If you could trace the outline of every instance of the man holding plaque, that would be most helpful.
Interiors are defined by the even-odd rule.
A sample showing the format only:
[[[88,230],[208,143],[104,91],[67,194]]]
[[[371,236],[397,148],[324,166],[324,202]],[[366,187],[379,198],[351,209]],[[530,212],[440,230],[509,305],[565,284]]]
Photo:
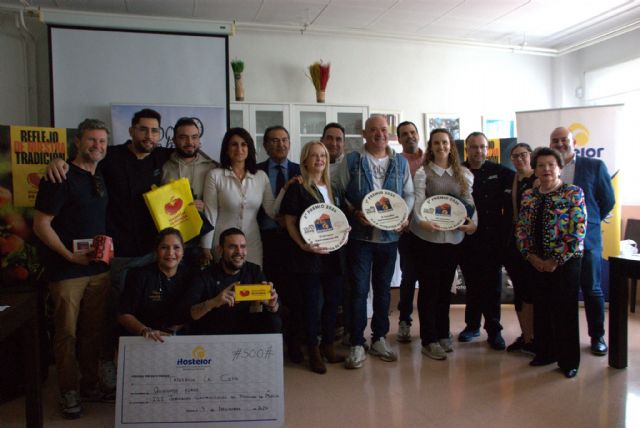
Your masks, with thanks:
[[[485,319],[484,327],[488,335],[488,343],[493,350],[504,350],[506,346],[501,333],[500,310],[502,283],[501,264],[508,241],[507,235],[510,231],[511,193],[514,176],[513,171],[499,164],[487,161],[488,140],[482,132],[472,132],[465,141],[467,160],[464,164],[474,175],[472,194],[478,214],[478,229],[473,235],[466,236],[462,244],[462,255],[460,263],[466,286],[465,328],[458,337],[459,342],[469,342],[480,335],[481,316]]]
[[[81,398],[93,401],[101,399],[102,394],[99,379],[99,355],[107,321],[106,306],[109,293],[109,266],[104,262],[96,261],[96,252],[74,251],[73,241],[92,239],[106,234],[106,212],[108,199],[102,174],[96,165],[106,156],[109,130],[102,121],[95,119],[85,119],[78,127],[78,133],[74,141],[78,153],[70,162],[66,181],[59,183],[41,180],[35,206],[34,232],[47,248],[43,258],[53,306],[53,320],[55,327],[53,346],[61,398],[60,403],[63,416],[69,419],[81,417]]]
[[[365,341],[364,332],[367,322],[367,311],[366,300],[371,285],[373,289],[373,315],[371,323],[372,341],[369,352],[385,361],[395,361],[397,356],[385,339],[389,329],[390,284],[394,271],[397,254],[399,234],[408,224],[406,211],[398,223],[384,229],[372,225],[365,215],[365,208],[393,216],[394,212],[412,209],[414,201],[413,188],[409,166],[405,158],[388,147],[388,125],[384,116],[374,115],[366,121],[363,133],[366,143],[358,150],[346,155],[334,178],[334,187],[347,203],[351,228],[348,254],[350,279],[353,287],[351,302],[351,349],[344,366],[352,369],[361,368],[366,358],[364,350]],[[377,191],[389,195],[380,198],[370,207],[363,208],[365,197]],[[394,194],[401,204],[389,203]]]
[[[210,266],[197,277],[188,291],[186,297],[190,311],[194,333],[199,334],[261,334],[281,332],[281,322],[278,312],[278,296],[272,284],[267,282],[265,276],[258,265],[246,261],[247,245],[245,235],[240,229],[232,228],[222,231],[217,249],[220,255],[220,261]]]

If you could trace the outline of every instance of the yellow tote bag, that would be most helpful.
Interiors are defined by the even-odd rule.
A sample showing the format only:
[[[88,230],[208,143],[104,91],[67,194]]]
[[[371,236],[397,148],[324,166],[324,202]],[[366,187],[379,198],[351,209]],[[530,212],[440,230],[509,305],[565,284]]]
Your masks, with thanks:
[[[203,222],[197,209],[193,203],[193,198],[189,181],[187,178],[180,178],[143,194],[144,199],[153,219],[157,229],[160,231],[168,227],[172,227],[179,230],[185,242],[197,236],[200,232]]]

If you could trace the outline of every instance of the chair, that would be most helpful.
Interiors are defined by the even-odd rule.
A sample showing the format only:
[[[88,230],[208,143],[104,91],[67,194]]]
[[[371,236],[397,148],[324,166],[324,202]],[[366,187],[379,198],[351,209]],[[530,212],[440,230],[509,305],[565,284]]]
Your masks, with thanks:
[[[640,219],[627,219],[627,222],[625,230],[624,239],[629,239],[633,240],[640,245]],[[635,313],[635,309],[637,296],[637,292],[638,280],[633,279],[635,280],[631,280],[630,297],[630,309],[632,313]]]

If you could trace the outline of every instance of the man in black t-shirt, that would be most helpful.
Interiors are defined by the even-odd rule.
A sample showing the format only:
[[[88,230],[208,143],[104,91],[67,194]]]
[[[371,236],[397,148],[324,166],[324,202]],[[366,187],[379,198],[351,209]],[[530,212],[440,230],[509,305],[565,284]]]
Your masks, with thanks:
[[[240,334],[281,333],[281,322],[278,312],[278,295],[272,286],[271,297],[268,301],[256,302],[235,302],[235,294],[233,287],[237,284],[250,284],[267,283],[264,275],[258,265],[246,261],[247,249],[244,233],[240,229],[232,228],[222,232],[217,250],[220,254],[220,261],[204,270],[195,280],[187,294],[191,317],[194,321],[192,325],[194,332],[202,334]]]
[[[106,155],[109,130],[103,122],[95,119],[86,119],[78,126],[78,134],[74,142],[77,149],[77,156],[70,162],[66,180],[61,183],[41,181],[35,205],[34,232],[46,246],[47,250],[43,256],[50,294],[53,301],[55,333],[53,343],[63,415],[67,418],[78,418],[81,414],[80,396],[94,401],[100,394],[98,370],[100,347],[106,324],[106,306],[109,289],[109,268],[107,264],[92,260],[92,253],[74,252],[73,240],[89,239],[106,234],[106,222],[107,194],[98,164]]]

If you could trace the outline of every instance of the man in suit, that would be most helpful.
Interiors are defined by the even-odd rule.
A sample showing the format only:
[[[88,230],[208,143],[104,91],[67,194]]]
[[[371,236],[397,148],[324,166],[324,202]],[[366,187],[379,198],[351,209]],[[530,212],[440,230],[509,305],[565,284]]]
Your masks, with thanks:
[[[600,224],[615,205],[615,197],[608,171],[605,164],[600,160],[576,155],[575,149],[576,141],[570,130],[564,127],[558,127],[551,132],[550,139],[550,147],[561,152],[565,163],[561,176],[563,182],[577,185],[583,189],[586,202],[588,216],[580,283],[583,295],[588,326],[588,332],[591,339],[591,352],[595,355],[606,355],[608,348],[604,338],[604,296],[601,286],[601,262],[602,244]]]
[[[263,269],[265,276],[271,280],[279,290],[283,304],[286,308],[283,314],[284,330],[284,335],[289,357],[292,361],[297,363],[302,362],[303,356],[301,348],[302,338],[302,317],[299,309],[302,307],[302,299],[298,287],[287,285],[287,264],[290,259],[288,255],[291,250],[292,242],[283,224],[270,218],[261,210],[258,217],[263,247]],[[266,161],[260,163],[256,166],[268,175],[274,197],[278,195],[280,190],[288,180],[301,174],[299,164],[289,161],[288,157],[290,146],[290,134],[284,126],[270,126],[263,133],[263,146],[269,157]]]

